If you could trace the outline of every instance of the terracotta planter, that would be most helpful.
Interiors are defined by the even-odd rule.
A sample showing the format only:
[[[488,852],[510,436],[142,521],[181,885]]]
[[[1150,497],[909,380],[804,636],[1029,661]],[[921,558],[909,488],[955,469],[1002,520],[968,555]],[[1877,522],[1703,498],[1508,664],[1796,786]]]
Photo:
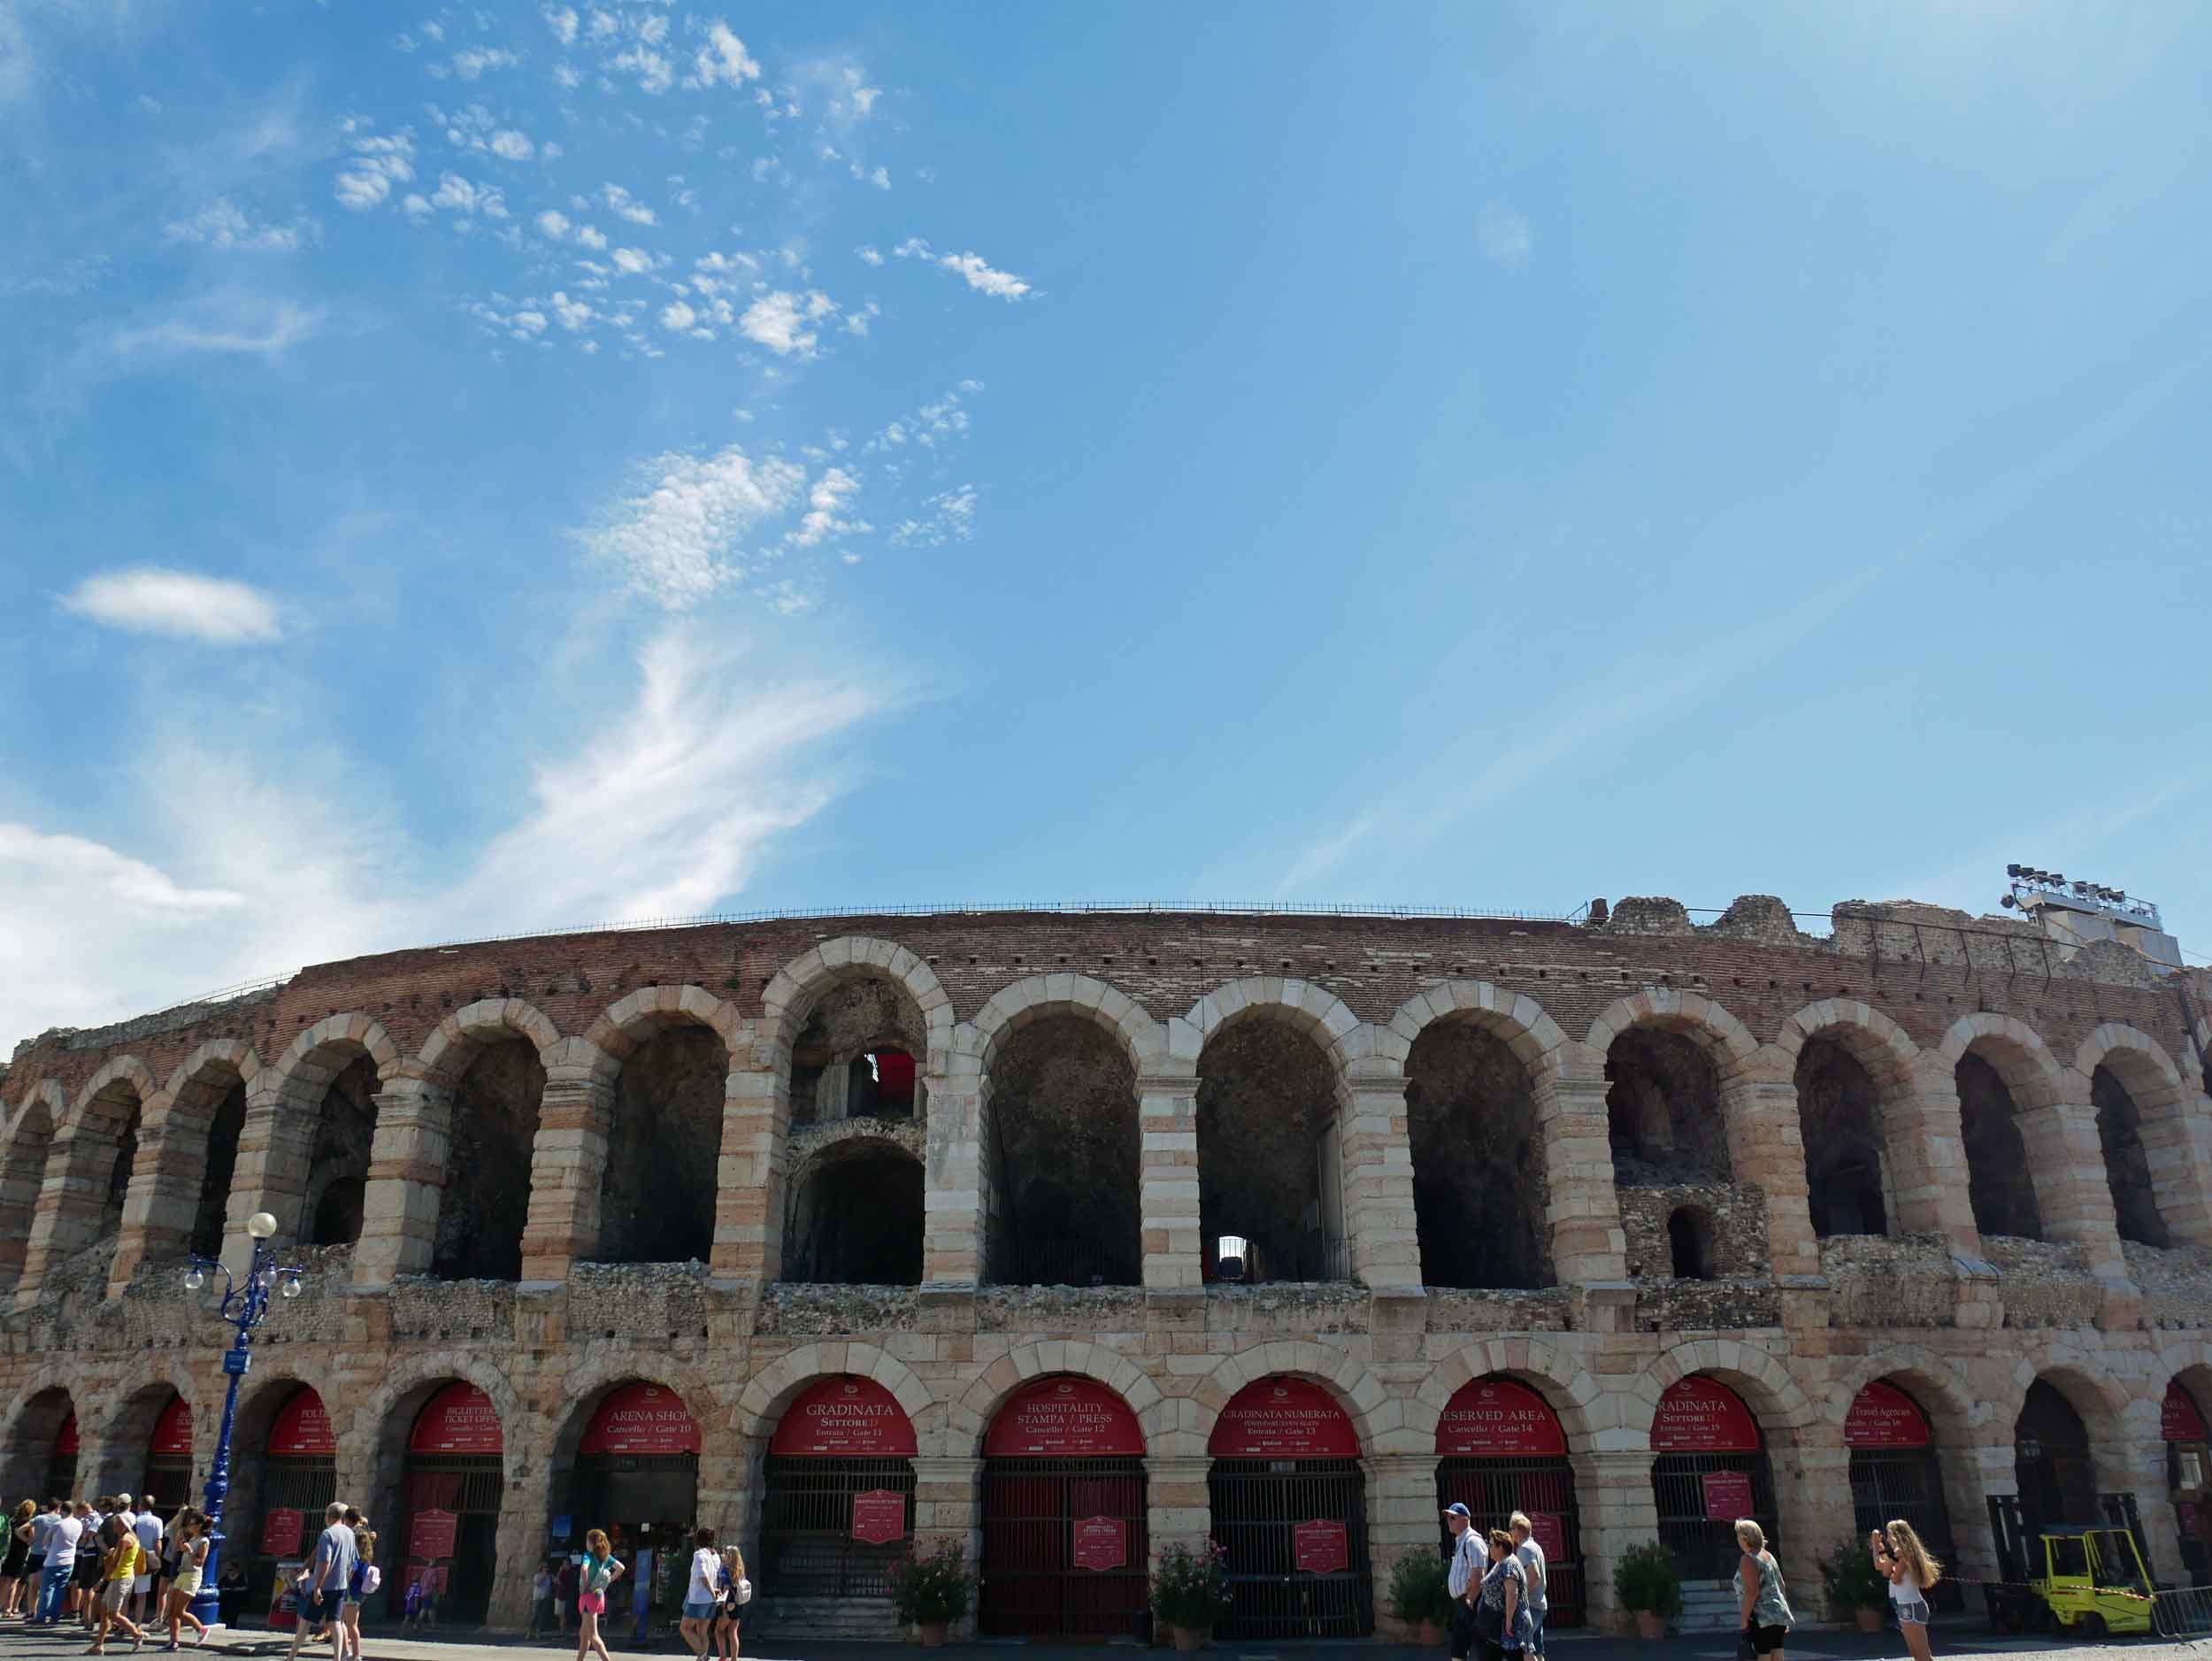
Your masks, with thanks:
[[[918,1630],[922,1646],[927,1648],[941,1647],[946,1642],[949,1622],[940,1620],[917,1622]]]
[[[1666,1620],[1661,1616],[1650,1611],[1635,1611],[1634,1614],[1638,1634],[1642,1638],[1648,1641],[1663,1640],[1666,1634]]]
[[[1424,1648],[1432,1648],[1441,1643],[1444,1637],[1444,1628],[1438,1623],[1432,1620],[1425,1620],[1418,1623],[1417,1628],[1417,1641]]]
[[[1863,1633],[1871,1634],[1879,1632],[1883,1626],[1883,1613],[1878,1606],[1859,1606],[1855,1611],[1858,1630]]]
[[[1210,1629],[1188,1627],[1171,1625],[1170,1629],[1174,1648],[1179,1651],[1195,1651],[1204,1647],[1210,1639]]]

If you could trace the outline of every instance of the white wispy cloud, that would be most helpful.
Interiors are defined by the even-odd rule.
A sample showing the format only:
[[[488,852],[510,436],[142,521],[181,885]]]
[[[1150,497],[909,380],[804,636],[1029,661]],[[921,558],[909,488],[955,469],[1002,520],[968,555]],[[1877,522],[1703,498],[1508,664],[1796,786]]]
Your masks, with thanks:
[[[545,21],[558,42],[565,47],[572,45],[577,38],[580,22],[579,14],[572,6],[547,7],[543,12]]]
[[[812,547],[833,536],[864,533],[873,528],[864,521],[845,517],[847,511],[858,496],[861,482],[850,470],[833,465],[820,473],[809,490],[807,511],[791,540],[799,547]]]
[[[911,547],[939,547],[949,542],[971,541],[974,533],[978,499],[976,486],[965,484],[924,498],[922,516],[902,519],[894,529],[890,539],[894,545]]]
[[[819,336],[812,325],[838,310],[833,301],[817,289],[803,295],[775,289],[756,298],[739,319],[738,328],[745,336],[782,355],[813,356]]]
[[[753,573],[742,543],[755,530],[789,512],[805,489],[805,469],[781,458],[750,458],[741,446],[733,445],[705,458],[672,451],[646,465],[642,486],[613,505],[597,526],[577,534],[592,558],[622,571],[629,589],[671,611],[687,610]]]
[[[1533,250],[1532,227],[1524,215],[1495,207],[1486,210],[1477,222],[1477,241],[1484,258],[1496,264],[1514,264],[1527,258]]]
[[[342,205],[359,212],[379,207],[389,196],[394,185],[412,181],[414,146],[411,131],[395,135],[354,138],[349,142],[353,153],[338,175],[335,195]]]
[[[545,210],[537,215],[534,223],[541,233],[550,240],[558,241],[565,237],[571,227],[571,220],[556,210]]]
[[[266,594],[243,582],[155,566],[138,566],[88,576],[58,602],[64,611],[107,626],[131,632],[228,645],[275,641],[280,634],[278,606]]]
[[[234,357],[275,362],[322,330],[330,316],[325,310],[242,290],[228,290],[196,296],[172,304],[156,307],[89,330],[75,350],[47,375],[37,397],[40,404],[54,406],[72,404],[88,386],[115,377],[151,371],[197,357]]]
[[[920,259],[959,276],[974,290],[1014,302],[1034,292],[1032,284],[1013,273],[995,268],[974,252],[937,255],[926,240],[911,236],[893,249],[895,257]]]
[[[707,42],[695,55],[695,78],[687,83],[707,88],[724,83],[736,88],[761,77],[761,65],[749,54],[742,40],[731,30],[726,21],[718,18],[707,26]]]
[[[630,222],[643,225],[656,225],[657,221],[655,211],[648,204],[639,200],[622,186],[610,182],[602,187],[602,199],[610,211]]]
[[[871,245],[863,245],[855,250],[858,258],[865,264],[872,267],[881,267],[885,262],[884,257],[879,250]]]
[[[193,215],[167,223],[164,228],[165,240],[209,245],[222,250],[238,249],[265,251],[295,251],[314,237],[314,223],[303,220],[287,226],[255,222],[250,216],[226,197],[219,197],[213,204]]]
[[[452,71],[465,81],[474,81],[488,73],[517,66],[520,61],[519,57],[511,50],[494,48],[469,48],[453,54],[451,60]]]

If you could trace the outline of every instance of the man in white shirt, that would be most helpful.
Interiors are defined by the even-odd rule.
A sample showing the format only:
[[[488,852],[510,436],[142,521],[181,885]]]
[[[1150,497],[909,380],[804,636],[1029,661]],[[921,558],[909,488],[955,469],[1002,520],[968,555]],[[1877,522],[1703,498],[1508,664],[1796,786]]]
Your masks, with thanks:
[[[144,1504],[131,1526],[141,1549],[138,1574],[134,1584],[134,1601],[131,1619],[135,1622],[141,1619],[144,1606],[152,1591],[154,1578],[161,1561],[164,1527],[151,1503],[151,1496],[144,1496]]]
[[[1532,1525],[1527,1514],[1516,1511],[1509,1516],[1508,1526],[1515,1545],[1515,1553],[1523,1565],[1527,1581],[1527,1593],[1532,1632],[1525,1647],[1526,1655],[1540,1661],[1544,1655],[1544,1626],[1548,1607],[1548,1561],[1542,1547],[1532,1538]]]
[[[87,1531],[80,1519],[65,1512],[53,1519],[47,1538],[47,1554],[33,1624],[42,1626],[58,1625],[65,1603],[65,1595],[73,1574],[79,1544]]]
[[[1452,1661],[1466,1661],[1476,1635],[1475,1603],[1487,1559],[1479,1532],[1472,1526],[1471,1514],[1464,1503],[1455,1502],[1442,1512],[1452,1539],[1450,1565],[1448,1573],[1448,1589],[1455,1603],[1448,1628]]]

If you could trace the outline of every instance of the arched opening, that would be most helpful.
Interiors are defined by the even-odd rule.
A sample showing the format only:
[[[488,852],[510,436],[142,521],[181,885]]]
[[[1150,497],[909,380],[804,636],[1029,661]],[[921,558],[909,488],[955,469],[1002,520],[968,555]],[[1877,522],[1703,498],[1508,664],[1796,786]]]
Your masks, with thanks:
[[[1467,1021],[1442,1021],[1428,1026],[1412,1043],[1406,1065],[1406,1098],[1422,1280],[1429,1286],[1471,1288],[1534,1288],[1554,1284],[1548,1219],[1549,1194],[1544,1150],[1537,1138],[1532,1084],[1527,1067],[1495,1034]]]
[[[1667,1388],[1656,1406],[1652,1428],[1652,1480],[1660,1541],[1671,1551],[1683,1580],[1708,1582],[1727,1580],[1741,1555],[1733,1534],[1733,1522],[1746,1517],[1759,1522],[1772,1541],[1777,1509],[1773,1480],[1762,1428],[1747,1404],[1724,1383],[1708,1375],[1691,1373]]]
[[[617,1085],[602,1191],[601,1260],[612,1263],[706,1262],[711,1255],[728,1061],[723,1040],[710,1027],[687,1024],[664,1027],[639,1045],[623,1064]]]
[[[267,1612],[280,1564],[302,1565],[321,1528],[324,1510],[336,1496],[334,1435],[330,1417],[317,1391],[303,1384],[284,1394],[265,1422],[267,1426],[252,1486],[244,1496],[238,1520],[247,1526],[226,1528],[228,1553],[239,1553],[251,1542],[253,1553],[244,1594],[245,1608],[259,1614]],[[257,1527],[251,1506],[257,1502]],[[267,1413],[268,1402],[257,1404]]]
[[[1224,1026],[1208,1041],[1199,1058],[1195,1110],[1204,1276],[1253,1282],[1342,1280],[1351,1277],[1343,1226],[1337,1077],[1330,1056],[1307,1032],[1264,1011]],[[1246,1246],[1234,1275],[1219,1275],[1222,1237],[1234,1236]]]
[[[19,1109],[17,1119],[0,1165],[0,1285],[12,1286],[20,1277],[36,1202],[43,1183],[52,1134],[52,1122],[48,1105],[35,1094]]]
[[[1678,1280],[1705,1280],[1715,1278],[1712,1218],[1710,1213],[1699,1207],[1680,1206],[1669,1212],[1666,1224],[1672,1277]]]
[[[1372,1595],[1360,1438],[1348,1414],[1325,1388],[1294,1375],[1274,1375],[1247,1385],[1222,1408],[1210,1436],[1209,1488],[1213,1537],[1222,1549],[1233,1605],[1216,1636],[1239,1641],[1365,1637],[1372,1632]]]
[[[834,1144],[813,1159],[793,1193],[784,1253],[785,1280],[820,1284],[909,1286],[921,1283],[923,1266],[925,1176],[920,1162],[902,1147],[863,1137]]]
[[[73,1401],[66,1389],[56,1385],[38,1391],[26,1402],[17,1417],[10,1453],[10,1471],[14,1488],[40,1498],[71,1498],[75,1493],[80,1441]]]
[[[1003,1285],[1134,1286],[1141,1283],[1139,1109],[1134,1066],[1117,1037],[1092,1019],[1059,1014],[1033,1021],[1006,1036],[989,1059],[987,1113],[996,1173],[992,1191],[997,1204],[988,1228],[989,1280]]]
[[[1683,1034],[1651,1027],[1634,1027],[1618,1035],[1609,1050],[1605,1068],[1609,1125],[1617,1185],[1653,1187],[1729,1182],[1732,1173],[1717,1071],[1708,1051]]]
[[[113,1240],[120,1235],[128,1188],[135,1167],[144,1107],[134,1091],[127,1114],[116,1136],[115,1151],[106,1176],[105,1189],[95,1239],[100,1241]]]
[[[73,1408],[62,1422],[55,1435],[49,1467],[49,1484],[52,1496],[67,1498],[75,1495],[81,1450],[79,1420]]]
[[[907,1120],[914,1118],[918,1083],[915,1057],[900,1048],[887,1046],[864,1051],[847,1064],[846,1099],[848,1117]]]
[[[380,1087],[375,1060],[364,1052],[354,1057],[332,1080],[324,1096],[318,1117],[302,1211],[307,1228],[304,1243],[316,1246],[341,1246],[354,1243],[359,1237],[376,1121],[376,1096]]]
[[[205,1155],[195,1204],[194,1219],[188,1246],[192,1253],[207,1257],[219,1257],[223,1249],[228,1201],[238,1146],[243,1130],[248,1096],[243,1080],[233,1073],[230,1083],[214,1104],[204,1132]]]
[[[2179,1377],[2170,1380],[2162,1404],[2162,1436],[2166,1449],[2170,1492],[2177,1524],[2177,1549],[2188,1586],[2202,1586],[2212,1579],[2212,1434],[2195,1396]]]
[[[897,1634],[897,1622],[890,1606],[893,1571],[910,1546],[914,1519],[916,1434],[906,1412],[888,1389],[872,1378],[841,1373],[812,1381],[785,1410],[772,1437],[764,1473],[760,1581],[772,1613],[780,1600],[832,1599],[849,1614],[856,1603],[868,1605],[873,1626],[886,1635]]]
[[[534,1044],[518,1037],[485,1044],[468,1064],[453,1093],[447,1178],[442,1191],[431,1273],[442,1278],[513,1280],[520,1278],[523,1239],[530,1201],[532,1161],[545,1075]]]
[[[918,1076],[917,1058],[927,1054],[926,1026],[911,995],[901,983],[877,971],[853,971],[825,989],[809,1009],[792,1047],[789,1096],[794,1127],[831,1123],[860,1117],[910,1120],[926,1115],[926,1093]]]
[[[1958,1062],[1955,1073],[1960,1105],[1962,1140],[1969,1169],[1970,1200],[1978,1229],[1983,1235],[2040,1240],[2042,1225],[2024,1143],[2016,1119],[2014,1098],[1999,1070],[1980,1054],[1970,1050]]]
[[[1463,1503],[1479,1530],[1504,1527],[1515,1510],[1528,1515],[1533,1538],[1545,1552],[1548,1586],[1547,1628],[1581,1626],[1586,1618],[1584,1572],[1579,1555],[1578,1506],[1563,1426],[1543,1396],[1509,1377],[1494,1376],[1471,1380],[1457,1390],[1439,1419],[1436,1439],[1438,1510]],[[1450,1537],[1440,1517],[1440,1536],[1448,1550]]]
[[[2016,1473],[2024,1533],[2031,1540],[2043,1526],[2094,1521],[2099,1516],[2098,1492],[2088,1434],[2081,1417],[2063,1393],[2049,1380],[2039,1379],[2031,1383],[2015,1427]]]
[[[1889,1209],[1886,1202],[1883,1110],[1873,1076],[1843,1043],[1824,1034],[1809,1037],[1800,1052],[1794,1077],[1812,1225],[1816,1236],[1886,1234]]]
[[[1141,1642],[1148,1638],[1148,1553],[1143,1434],[1135,1416],[1118,1395],[1094,1379],[1048,1374],[1019,1388],[1001,1406],[985,1435],[982,1478],[982,1550],[979,1632],[987,1636]]]
[[[648,1588],[648,1606],[660,1617],[672,1619],[679,1612],[687,1583],[688,1542],[697,1519],[698,1425],[679,1395],[657,1384],[633,1380],[603,1393],[584,1426],[565,1484],[557,1474],[550,1491],[566,1496],[558,1514],[568,1520],[568,1549],[581,1550],[583,1532],[595,1526],[608,1532],[615,1554],[627,1567],[626,1585]]]
[[[2111,1065],[2100,1065],[2092,1077],[2092,1100],[2118,1234],[2123,1240],[2162,1249],[2170,1247],[2172,1240],[2158,1205],[2149,1160],[2142,1140],[2140,1113],[2134,1097]]]
[[[1909,1524],[1937,1558],[1947,1565],[1955,1565],[1956,1557],[1933,1431],[1927,1415],[1903,1388],[1886,1380],[1872,1380],[1861,1389],[1847,1413],[1845,1432],[1855,1511],[1855,1539],[1899,1519]],[[1963,1606],[1955,1574],[1947,1574],[1934,1590],[1933,1600],[1939,1608],[1955,1611]]]
[[[165,1519],[192,1502],[193,1417],[189,1403],[173,1390],[168,1390],[147,1443],[146,1461],[135,1493],[142,1510],[154,1510]]]
[[[385,1558],[403,1565],[392,1574],[399,1599],[427,1573],[439,1593],[439,1620],[450,1626],[474,1626],[485,1620],[497,1578],[496,1533],[503,1491],[503,1435],[496,1408],[489,1396],[478,1386],[456,1380],[435,1391],[415,1415],[409,1432],[399,1525]]]

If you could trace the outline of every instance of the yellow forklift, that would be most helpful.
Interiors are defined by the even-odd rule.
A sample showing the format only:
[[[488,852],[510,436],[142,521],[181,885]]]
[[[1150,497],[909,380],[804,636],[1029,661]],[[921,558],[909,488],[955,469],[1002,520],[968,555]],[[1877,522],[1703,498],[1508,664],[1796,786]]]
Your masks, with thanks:
[[[2119,1521],[2022,1525],[2016,1508],[1992,1506],[2004,1584],[1985,1588],[1991,1626],[1998,1631],[2061,1631],[2089,1640],[2153,1631],[2156,1589],[2133,1528]]]

